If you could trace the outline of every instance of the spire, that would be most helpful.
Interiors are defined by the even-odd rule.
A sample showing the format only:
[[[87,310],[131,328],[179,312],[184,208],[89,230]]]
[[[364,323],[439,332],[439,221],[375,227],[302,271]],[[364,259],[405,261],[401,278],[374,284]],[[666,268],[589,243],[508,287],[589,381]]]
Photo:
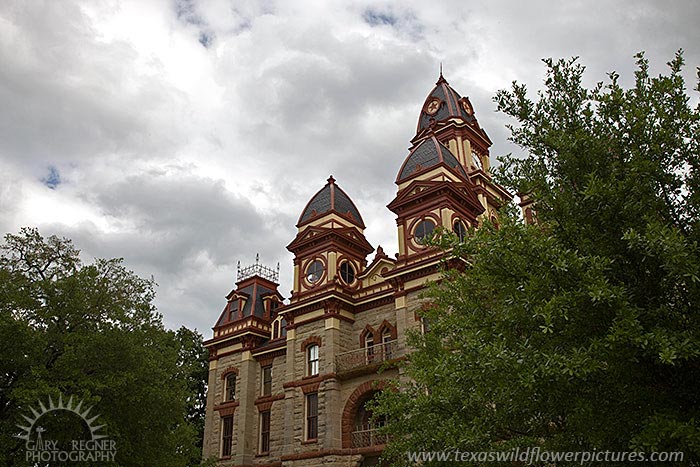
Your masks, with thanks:
[[[439,69],[439,78],[437,82],[436,81],[436,85],[439,85],[443,83],[445,84],[449,84],[446,80],[443,75],[443,66],[442,62],[440,62]]]

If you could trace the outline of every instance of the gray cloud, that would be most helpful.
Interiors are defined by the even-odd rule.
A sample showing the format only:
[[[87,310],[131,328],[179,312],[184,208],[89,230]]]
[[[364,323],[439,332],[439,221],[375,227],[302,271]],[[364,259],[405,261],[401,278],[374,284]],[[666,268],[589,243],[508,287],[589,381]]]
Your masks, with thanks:
[[[494,142],[492,156],[518,150],[508,143],[504,116],[496,113],[492,95],[515,79],[528,85],[533,92],[542,87],[544,57],[581,56],[589,85],[606,78],[606,72],[618,70],[624,83],[631,83],[635,52],[645,49],[656,74],[680,47],[685,49],[689,87],[694,86],[694,69],[700,62],[700,3],[689,1],[662,4],[655,2],[490,2],[356,1],[313,2],[200,0],[118,0],[98,4],[75,0],[36,3],[13,0],[0,4],[0,228],[10,232],[28,224],[40,226],[44,234],[59,233],[73,238],[86,257],[124,257],[128,267],[159,282],[157,305],[171,328],[186,324],[206,331],[214,322],[235,279],[235,262],[251,263],[258,252],[266,265],[281,262],[282,294],[289,295],[292,271],[291,256],[284,248],[295,236],[295,223],[304,205],[332,173],[358,206],[367,225],[367,237],[375,247],[380,242],[390,254],[396,247],[394,215],[384,207],[395,195],[394,179],[414,134],[420,106],[436,80],[440,61],[450,84],[473,102],[479,120]]]

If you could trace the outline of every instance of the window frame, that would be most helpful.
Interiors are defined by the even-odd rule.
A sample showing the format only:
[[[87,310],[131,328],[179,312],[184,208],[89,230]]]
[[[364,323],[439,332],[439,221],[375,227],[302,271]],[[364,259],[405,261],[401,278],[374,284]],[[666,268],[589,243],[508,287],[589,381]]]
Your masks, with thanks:
[[[455,219],[453,223],[453,233],[455,233],[459,241],[462,242],[465,240],[468,234],[468,229],[464,221],[460,219]],[[459,229],[456,227],[459,226]]]
[[[318,392],[313,392],[305,394],[305,441],[316,441],[318,438],[318,418],[319,414],[318,399]]]
[[[374,337],[374,333],[367,333],[364,339],[364,345],[367,363],[372,363],[375,358],[375,351],[374,344],[375,346]]]
[[[272,393],[272,364],[261,367],[261,396],[270,396]],[[269,380],[267,377],[265,376],[269,376]]]
[[[434,219],[427,217],[420,219],[413,228],[413,232],[412,237],[415,242],[419,245],[424,246],[427,239],[432,236],[438,224],[436,223]],[[427,224],[428,223],[432,224],[432,229],[427,234],[424,230],[422,237],[418,237],[418,229]]]
[[[320,369],[320,347],[317,343],[312,343],[307,346],[306,351],[306,376],[318,376]],[[311,354],[315,351],[315,355]]]
[[[221,417],[221,457],[232,457],[234,423],[233,415],[230,415]]]
[[[270,451],[270,444],[271,422],[271,410],[267,410],[260,412],[260,427],[259,450],[259,455],[268,454]]]
[[[224,381],[224,402],[231,402],[236,400],[236,383],[237,375],[234,371],[225,376]],[[230,386],[231,380],[233,383],[233,394],[231,394],[231,384]]]
[[[326,267],[323,261],[319,258],[315,258],[309,261],[304,270],[304,280],[309,284],[313,286],[319,283],[322,279],[326,271]],[[315,280],[310,280],[311,273],[310,270],[314,264],[320,265],[320,271],[317,275]]]
[[[357,273],[353,264],[348,260],[344,260],[346,261],[341,262],[339,269],[340,278],[346,285],[350,285],[354,283],[356,279]]]

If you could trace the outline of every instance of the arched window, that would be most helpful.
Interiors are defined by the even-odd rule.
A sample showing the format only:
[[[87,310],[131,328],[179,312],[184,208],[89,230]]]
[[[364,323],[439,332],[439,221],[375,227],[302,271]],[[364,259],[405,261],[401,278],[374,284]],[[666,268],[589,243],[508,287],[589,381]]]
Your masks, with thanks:
[[[467,235],[467,229],[465,225],[461,220],[457,219],[454,223],[453,226],[453,230],[460,242],[463,242]]]
[[[225,380],[224,401],[234,401],[236,392],[236,379],[237,375],[235,373],[231,373],[226,376]]]
[[[381,340],[382,346],[382,350],[384,353],[384,359],[388,360],[393,358],[393,351],[392,347],[394,343],[392,334],[390,329],[386,328],[382,331]]]
[[[417,224],[414,230],[414,237],[416,241],[420,244],[424,243],[431,237],[436,225],[433,221],[429,219],[425,219]]]
[[[307,376],[314,376],[319,374],[319,346],[316,344],[312,344],[307,347],[306,351],[307,357]]]
[[[349,285],[353,283],[355,279],[355,275],[356,273],[354,268],[349,261],[344,261],[340,266],[340,276],[344,283]]]

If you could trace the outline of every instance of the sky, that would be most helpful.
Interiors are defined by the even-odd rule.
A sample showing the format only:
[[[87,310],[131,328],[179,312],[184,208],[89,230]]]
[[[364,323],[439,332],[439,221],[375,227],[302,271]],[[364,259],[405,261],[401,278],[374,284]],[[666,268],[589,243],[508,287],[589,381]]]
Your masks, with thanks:
[[[581,57],[588,86],[605,80],[608,72],[618,71],[623,85],[632,83],[636,52],[645,51],[653,74],[661,73],[678,48],[685,50],[687,86],[695,87],[695,68],[700,65],[700,1],[662,1],[407,1],[85,0],[3,0],[0,4],[0,233],[17,233],[22,226],[38,227],[42,234],[70,237],[88,264],[96,258],[121,257],[129,269],[158,283],[156,304],[168,328],[196,327],[207,339],[231,289],[235,287],[237,263],[252,265],[258,252],[261,263],[274,267],[280,262],[280,292],[287,298],[292,286],[292,255],[284,248],[293,240],[300,211],[331,174],[356,204],[365,221],[367,240],[392,255],[397,249],[395,217],[386,207],[396,193],[394,181],[414,135],[421,106],[437,80],[440,62],[450,86],[473,103],[477,119],[493,141],[491,157],[520,151],[508,142],[508,117],[497,112],[492,96],[515,81],[526,84],[533,98],[544,77],[543,58]]]

